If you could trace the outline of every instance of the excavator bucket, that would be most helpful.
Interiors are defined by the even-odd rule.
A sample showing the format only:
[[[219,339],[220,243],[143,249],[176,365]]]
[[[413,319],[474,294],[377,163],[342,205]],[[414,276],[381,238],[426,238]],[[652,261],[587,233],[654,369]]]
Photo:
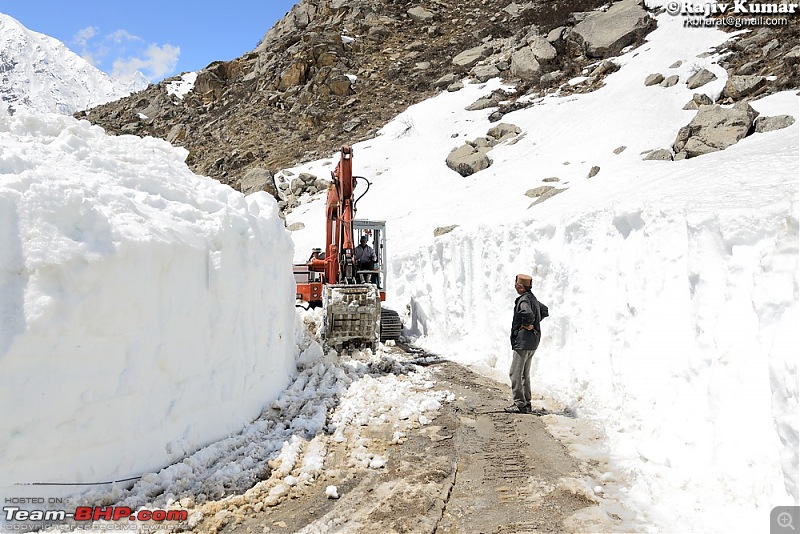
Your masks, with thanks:
[[[338,284],[325,286],[323,294],[325,313],[325,337],[327,345],[338,350],[344,348],[369,348],[374,349],[378,341],[381,314],[380,297],[376,286],[371,284]]]

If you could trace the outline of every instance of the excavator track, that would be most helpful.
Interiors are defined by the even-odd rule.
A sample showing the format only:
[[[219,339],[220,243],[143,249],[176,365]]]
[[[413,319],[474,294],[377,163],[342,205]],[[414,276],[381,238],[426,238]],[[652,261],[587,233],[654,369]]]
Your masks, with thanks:
[[[387,308],[381,307],[380,316],[380,338],[381,342],[389,340],[396,340],[400,337],[402,329],[402,323],[398,313],[393,310]]]

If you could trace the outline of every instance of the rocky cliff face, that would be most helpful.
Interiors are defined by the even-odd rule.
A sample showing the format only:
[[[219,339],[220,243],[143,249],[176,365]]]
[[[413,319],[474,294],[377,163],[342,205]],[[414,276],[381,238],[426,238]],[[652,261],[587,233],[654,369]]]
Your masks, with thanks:
[[[176,90],[182,80],[171,78],[125,99],[78,114],[112,132],[162,137],[189,150],[188,164],[196,171],[248,192],[263,188],[275,194],[270,172],[331,153],[343,145],[369,138],[385,123],[411,105],[444,90],[458,90],[464,77],[479,82],[499,75],[516,86],[512,94],[490,95],[474,104],[474,109],[495,107],[490,120],[499,121],[505,113],[529,104],[517,100],[521,95],[558,91],[563,94],[594,90],[617,66],[606,59],[642,42],[655,25],[654,17],[636,0],[624,0],[609,5],[600,0],[534,0],[524,3],[506,0],[484,0],[466,3],[449,0],[302,0],[266,34],[261,44],[251,53],[229,62],[215,62],[196,74],[193,88],[185,95]],[[729,71],[765,73],[797,44],[797,20],[791,26],[759,34],[758,46],[733,47],[725,60]],[[797,81],[797,61],[786,59],[778,80],[758,90],[758,94],[789,86]],[[580,84],[565,83],[580,74],[586,79]],[[760,41],[776,41],[765,53]],[[252,180],[255,175],[265,178],[263,187]]]

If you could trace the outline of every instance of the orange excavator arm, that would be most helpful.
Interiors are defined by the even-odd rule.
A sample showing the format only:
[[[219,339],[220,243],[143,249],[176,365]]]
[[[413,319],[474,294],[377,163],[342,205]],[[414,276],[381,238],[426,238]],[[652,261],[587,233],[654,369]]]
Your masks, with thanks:
[[[339,347],[356,345],[374,347],[379,338],[381,319],[381,300],[383,296],[375,284],[358,282],[355,255],[355,238],[354,221],[356,208],[355,189],[356,183],[352,171],[352,147],[344,146],[341,150],[340,160],[333,173],[331,182],[328,187],[325,213],[326,237],[325,256],[321,257],[320,250],[316,249],[304,267],[309,271],[323,273],[321,281],[298,282],[297,293],[311,304],[318,303],[325,309],[324,322],[324,336],[329,346]],[[399,317],[395,322],[399,325]]]

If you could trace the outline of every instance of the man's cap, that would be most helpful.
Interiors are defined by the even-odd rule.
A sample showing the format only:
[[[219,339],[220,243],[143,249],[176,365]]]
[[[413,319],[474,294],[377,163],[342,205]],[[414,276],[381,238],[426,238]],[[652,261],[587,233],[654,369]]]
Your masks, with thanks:
[[[368,239],[369,238],[365,235],[362,235],[360,239],[362,241],[367,241]]]
[[[516,277],[516,283],[517,283],[527,288],[531,288],[532,286],[532,277],[528,275],[524,274],[518,274]]]

